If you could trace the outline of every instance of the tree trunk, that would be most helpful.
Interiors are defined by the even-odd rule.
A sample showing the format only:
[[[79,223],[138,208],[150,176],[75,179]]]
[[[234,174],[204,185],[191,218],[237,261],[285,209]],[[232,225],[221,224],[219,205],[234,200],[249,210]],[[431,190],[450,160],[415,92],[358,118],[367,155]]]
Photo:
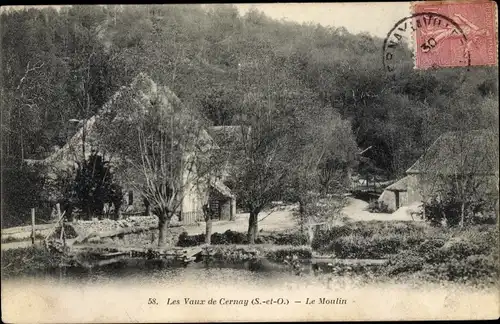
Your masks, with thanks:
[[[144,197],[143,201],[145,208],[145,212],[144,216],[150,216],[151,214],[151,210],[149,201],[145,198]]]
[[[161,247],[166,245],[167,241],[168,228],[170,221],[167,214],[163,212],[161,212],[159,216],[158,214],[159,220],[159,229],[158,242],[158,246]]]
[[[88,220],[92,220],[93,216],[92,209],[89,203],[87,201],[85,204],[85,211],[86,219]]]
[[[114,219],[117,220],[121,219],[122,215],[121,214],[121,207],[122,203],[121,200],[116,200],[118,201],[113,202],[114,208]]]
[[[300,232],[303,233],[304,233],[304,223],[305,209],[304,204],[302,200],[299,200],[299,207],[300,225]]]
[[[462,230],[464,226],[465,212],[465,203],[462,203],[461,206],[461,214],[460,223],[460,227]]]
[[[205,237],[205,244],[209,245],[211,244],[212,226],[212,219],[210,215],[205,217],[206,226]]]
[[[249,224],[247,236],[247,237],[249,244],[255,244],[255,241],[257,237],[258,231],[258,214],[259,212],[255,210],[250,211]]]
[[[236,217],[236,201],[235,199],[231,199],[230,202],[230,209],[231,207],[230,214],[230,221],[235,221]]]
[[[21,130],[20,138],[20,142],[21,146],[20,144],[21,152],[21,163],[23,163],[24,159],[24,143],[23,134]]]

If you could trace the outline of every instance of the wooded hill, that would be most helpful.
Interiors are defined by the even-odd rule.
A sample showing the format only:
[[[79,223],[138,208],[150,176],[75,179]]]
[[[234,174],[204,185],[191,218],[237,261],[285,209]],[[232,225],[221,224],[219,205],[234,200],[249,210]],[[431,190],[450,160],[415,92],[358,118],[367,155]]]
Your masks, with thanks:
[[[498,97],[497,68],[479,67],[417,71],[405,66],[397,75],[387,75],[382,66],[382,39],[365,34],[352,34],[343,28],[328,28],[318,25],[276,21],[257,11],[250,11],[242,17],[234,6],[226,5],[204,7],[198,5],[148,6],[77,6],[55,9],[6,11],[1,15],[2,67],[2,138],[3,166],[12,166],[27,158],[36,159],[45,157],[57,146],[62,146],[78,128],[68,120],[93,116],[120,86],[128,84],[140,72],[145,72],[160,84],[168,85],[186,105],[198,109],[215,125],[239,124],[239,113],[248,102],[277,106],[282,98],[293,98],[295,106],[306,116],[320,111],[337,112],[342,118],[350,120],[353,135],[359,148],[373,147],[364,155],[372,160],[371,170],[392,177],[400,176],[421,154],[424,149],[443,132],[459,129],[498,128]]]

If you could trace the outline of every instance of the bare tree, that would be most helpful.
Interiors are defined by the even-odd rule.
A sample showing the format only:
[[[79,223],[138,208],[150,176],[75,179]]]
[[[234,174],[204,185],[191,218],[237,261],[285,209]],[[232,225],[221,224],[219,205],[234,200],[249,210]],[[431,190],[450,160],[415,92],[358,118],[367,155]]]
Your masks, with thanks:
[[[496,183],[495,173],[498,168],[498,143],[498,136],[490,130],[476,130],[472,131],[460,130],[441,135],[428,149],[409,171],[416,174],[418,181],[418,190],[423,200],[425,213],[425,205],[432,199],[444,204],[450,205],[448,209],[453,211],[455,218],[447,214],[452,211],[441,210],[440,218],[450,220],[452,226],[454,221],[462,229],[474,213],[484,208],[489,201],[498,199],[498,188],[495,187]],[[431,216],[424,213],[424,217]]]
[[[172,218],[180,213],[183,199],[187,195],[196,190],[196,184],[203,178],[209,177],[210,168],[199,168],[201,156],[206,153],[211,144],[210,138],[206,134],[194,112],[183,106],[178,98],[166,87],[158,86],[146,75],[140,74],[128,88],[123,88],[120,95],[107,108],[100,122],[101,132],[106,151],[114,152],[118,161],[117,166],[123,177],[129,181],[139,193],[149,201],[152,210],[159,220],[159,246],[166,244],[168,227]]]

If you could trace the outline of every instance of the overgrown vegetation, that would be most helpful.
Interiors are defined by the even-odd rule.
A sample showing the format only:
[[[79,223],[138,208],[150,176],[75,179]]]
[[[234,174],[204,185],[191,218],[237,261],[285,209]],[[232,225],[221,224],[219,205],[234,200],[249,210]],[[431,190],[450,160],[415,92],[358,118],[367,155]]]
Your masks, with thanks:
[[[83,213],[84,217],[88,220],[95,216],[102,217],[105,203],[112,203],[114,207],[114,218],[118,219],[123,198],[122,189],[119,184],[115,181],[110,168],[110,162],[105,160],[104,157],[96,152],[92,152],[90,156],[83,161],[79,161],[75,177],[72,183],[70,199],[72,198],[72,205],[69,210],[75,207],[80,209]],[[66,218],[71,219],[71,213]]]
[[[1,171],[2,175],[2,217],[1,226],[4,228],[24,225],[31,221],[31,208],[39,208],[43,208],[43,213],[38,209],[37,217],[39,222],[46,221],[50,218],[50,212],[47,211],[43,203],[44,199],[43,194],[43,188],[46,181],[43,167],[32,167],[25,163],[10,166],[12,167],[2,165]]]
[[[453,195],[447,195],[441,199],[433,198],[427,203],[424,205],[425,211],[425,219],[433,226],[441,226],[456,227],[461,224],[462,216],[462,212],[466,215],[464,222],[464,226],[468,226],[476,224],[497,224],[497,215],[491,203],[483,199],[468,202],[464,207],[464,211],[462,211],[462,207],[463,203]]]
[[[261,233],[254,243],[258,244],[292,245],[297,246],[307,244],[307,236],[298,232],[294,231],[292,232],[287,232],[283,233],[277,232],[265,233]],[[211,237],[211,244],[218,245],[241,244],[248,244],[248,237],[244,233],[228,230],[223,233],[214,233]],[[205,234],[193,235],[188,235],[186,231],[179,236],[177,246],[187,247],[200,245],[205,243]]]
[[[58,267],[65,261],[62,255],[52,253],[40,246],[33,246],[26,248],[10,249],[1,252],[1,268],[2,276],[9,277],[9,276],[26,275],[40,275],[47,271],[50,271]]]
[[[252,204],[253,214],[260,208],[255,192],[242,187],[241,183],[265,189],[265,202],[277,199],[288,182],[278,176],[279,170],[300,169],[309,164],[306,144],[327,149],[321,156],[318,173],[323,192],[342,187],[347,169],[353,167],[366,178],[373,178],[374,173],[392,177],[400,176],[439,135],[447,131],[465,127],[469,129],[496,128],[498,124],[497,67],[477,67],[473,74],[461,69],[422,71],[413,70],[411,65],[402,66],[397,79],[387,75],[379,63],[383,39],[365,34],[354,35],[341,28],[276,21],[253,9],[241,16],[235,6],[174,6],[147,5],[143,6],[67,6],[57,11],[51,8],[3,11],[1,22],[3,76],[2,91],[2,166],[16,168],[27,158],[38,159],[46,157],[65,144],[78,129],[69,120],[85,120],[96,114],[116,90],[129,83],[140,73],[148,74],[157,84],[168,86],[185,105],[193,108],[214,125],[248,125],[259,129],[249,143],[244,161],[254,161],[241,166],[235,187],[247,208]],[[356,149],[372,147],[360,161],[355,161]],[[15,183],[8,181],[4,187],[5,192],[15,191]],[[276,136],[288,129],[295,129],[297,134],[287,134],[286,138]],[[259,230],[254,220],[251,233],[255,237]],[[2,217],[16,219],[16,215],[2,212]],[[293,178],[302,179],[307,172],[300,172]],[[280,159],[268,159],[274,153]],[[254,157],[265,155],[262,161]]]
[[[499,254],[498,229],[496,225],[475,225],[463,230],[452,228],[433,228],[421,223],[405,222],[358,222],[321,232],[315,237],[313,248],[323,253],[330,253],[339,258],[380,259],[388,259],[388,264],[380,266],[350,265],[349,273],[362,273],[366,276],[412,276],[431,281],[447,280],[452,281],[480,283],[494,283],[500,273],[498,265]],[[345,273],[346,266],[338,265],[337,274]]]
[[[371,200],[366,210],[372,213],[390,213],[393,211],[391,211],[386,203],[382,201],[376,200]]]

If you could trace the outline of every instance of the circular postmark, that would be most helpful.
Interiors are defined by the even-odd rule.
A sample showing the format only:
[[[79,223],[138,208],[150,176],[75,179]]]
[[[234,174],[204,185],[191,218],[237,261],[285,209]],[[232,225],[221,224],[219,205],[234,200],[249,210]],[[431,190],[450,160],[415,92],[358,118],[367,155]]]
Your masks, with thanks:
[[[450,18],[438,13],[428,12],[422,12],[400,19],[389,32],[384,40],[383,47],[383,62],[384,70],[394,73],[400,67],[412,63],[414,68],[419,69],[459,66],[470,66],[470,53],[467,47],[467,38],[461,27],[454,21]]]

